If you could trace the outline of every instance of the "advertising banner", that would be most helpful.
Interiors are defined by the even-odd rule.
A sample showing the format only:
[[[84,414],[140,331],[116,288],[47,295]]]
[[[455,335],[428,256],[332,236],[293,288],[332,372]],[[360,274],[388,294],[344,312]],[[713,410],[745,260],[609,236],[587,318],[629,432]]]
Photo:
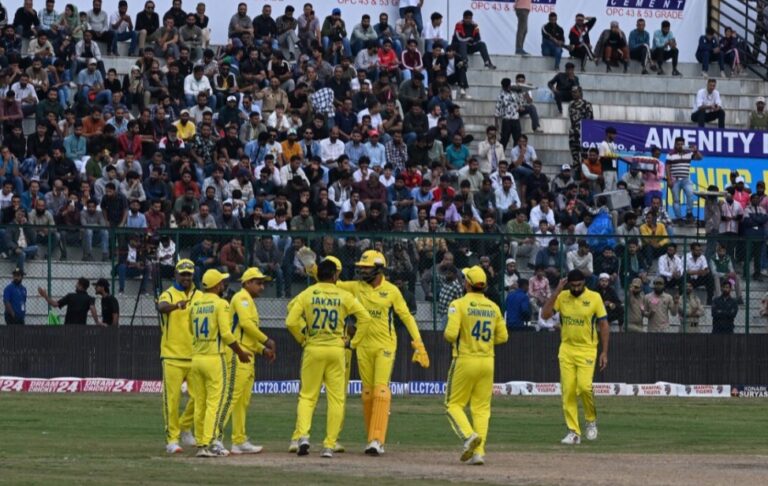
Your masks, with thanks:
[[[525,49],[536,56],[541,54],[541,29],[552,10],[558,12],[559,22],[567,34],[573,24],[576,13],[597,17],[598,21],[591,36],[594,45],[602,32],[609,27],[611,21],[616,20],[627,35],[633,29],[638,18],[646,19],[646,28],[651,34],[658,29],[663,20],[668,20],[680,47],[680,61],[693,62],[698,38],[704,31],[707,12],[707,0],[533,0],[529,18]],[[488,1],[474,0],[425,0],[422,10],[423,21],[427,23],[432,12],[442,12],[445,36],[450,41],[455,24],[460,21],[465,10],[473,10],[475,22],[479,24],[482,38],[486,43],[491,54],[514,54],[517,23],[513,0]],[[383,12],[389,13],[389,23],[394,25],[399,16],[399,0],[313,0],[312,4],[321,23],[335,7],[341,9],[349,36],[363,14],[370,14],[372,23],[378,22],[378,15]],[[239,1],[219,4],[208,2],[206,13],[210,19],[209,26],[212,30],[212,45],[224,45],[227,41],[227,27]],[[294,5],[296,18],[302,13],[303,1],[291,0],[270,0],[273,18],[283,15],[286,5]],[[155,10],[161,18],[170,7],[172,0],[154,0]],[[260,15],[263,2],[246,1],[250,18]],[[117,11],[118,0],[103,0],[102,9],[109,15]],[[80,10],[89,11],[92,7],[92,0],[72,0],[72,4]],[[133,20],[144,5],[144,1],[129,3],[129,13]],[[181,7],[186,11],[194,11],[198,1],[186,0]]]
[[[721,190],[730,185],[729,178],[731,170],[738,170],[740,176],[744,177],[746,186],[753,188],[757,181],[768,179],[768,167],[765,163],[765,159],[768,155],[768,132],[740,130],[722,130],[689,126],[632,124],[608,121],[586,120],[582,122],[582,145],[585,149],[597,146],[605,137],[605,129],[610,126],[616,128],[617,132],[616,142],[620,153],[629,157],[636,155],[650,155],[650,147],[656,145],[662,149],[662,161],[673,148],[675,137],[684,137],[686,147],[695,145],[703,155],[703,159],[692,163],[691,177],[696,192],[706,190],[708,186],[715,185]],[[620,164],[620,171],[626,171],[626,164]]]

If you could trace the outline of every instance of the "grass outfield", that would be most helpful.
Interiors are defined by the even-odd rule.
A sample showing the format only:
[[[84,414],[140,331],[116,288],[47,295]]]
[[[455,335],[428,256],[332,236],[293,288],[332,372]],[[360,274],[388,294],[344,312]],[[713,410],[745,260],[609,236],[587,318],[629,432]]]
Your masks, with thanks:
[[[63,395],[3,393],[0,398],[0,483],[35,484],[53,480],[54,484],[123,484],[136,482],[161,484],[230,484],[241,481],[278,484],[300,481],[306,484],[359,484],[360,478],[345,474],[343,470],[302,472],[299,457],[291,467],[266,464],[232,467],[227,461],[192,459],[191,453],[168,458],[164,452],[160,395]],[[681,453],[731,455],[768,455],[768,417],[764,401],[744,399],[598,398],[600,440],[577,447],[573,454],[645,453]],[[498,397],[494,399],[488,452],[563,453],[564,447],[557,443],[564,433],[559,398]],[[457,457],[460,446],[444,415],[440,398],[394,398],[387,451],[422,453],[426,451],[438,456]],[[296,397],[253,396],[247,427],[254,443],[263,444],[270,453],[288,456],[287,447],[295,417]],[[350,453],[337,455],[333,462],[360,455],[363,445],[360,399],[352,397],[349,404],[342,440]],[[323,398],[314,419],[313,452],[317,455],[325,427]],[[393,474],[377,478],[378,484],[402,484],[392,464]],[[421,483],[430,484],[430,479],[416,478]]]

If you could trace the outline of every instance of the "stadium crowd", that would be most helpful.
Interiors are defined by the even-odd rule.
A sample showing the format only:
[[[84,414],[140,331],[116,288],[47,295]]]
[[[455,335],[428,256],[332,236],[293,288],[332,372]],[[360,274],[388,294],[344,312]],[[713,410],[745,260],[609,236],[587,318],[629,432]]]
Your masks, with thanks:
[[[449,303],[462,293],[460,268],[477,262],[487,271],[489,298],[521,308],[507,314],[510,328],[527,328],[561,276],[579,268],[607,302],[612,322],[623,323],[623,306],[630,306],[628,329],[665,330],[670,324],[657,302],[669,300],[668,314],[677,314],[685,258],[688,285],[705,288],[712,310],[732,286],[734,299],[741,298],[738,265],[751,253],[754,279],[759,279],[766,266],[764,240],[753,239],[750,253],[732,238],[704,248],[693,245],[680,255],[670,239],[675,227],[693,223],[694,199],[689,165],[703,156],[680,140],[662,163],[661,149],[650,147],[653,156],[625,160],[615,145],[616,129],[607,129],[604,143],[584,153],[580,141],[580,120],[593,118],[571,61],[547,84],[559,109],[567,101],[571,161],[542,161],[522,130],[521,117],[530,116],[534,133],[542,130],[524,73],[502,81],[494,116],[482,140],[475,141],[463,122],[461,100],[469,100],[468,56],[479,53],[487,69],[496,69],[469,10],[444,39],[441,13],[422,16],[421,1],[401,1],[400,18],[344,19],[340,8],[317,13],[309,2],[298,13],[291,4],[278,16],[268,3],[252,18],[245,3],[238,4],[229,24],[227,45],[213,47],[205,2],[186,13],[178,0],[161,17],[151,0],[132,17],[124,0],[115,12],[103,12],[100,0],[87,13],[46,0],[41,11],[26,0],[12,18],[0,4],[0,120],[4,134],[0,156],[1,257],[11,259],[23,273],[25,260],[41,254],[50,236],[63,261],[72,247],[81,245],[83,261],[95,258],[93,246],[100,246],[102,260],[114,259],[121,293],[127,278],[155,275],[146,263],[149,253],[159,262],[159,276],[171,278],[179,251],[189,252],[196,265],[196,281],[206,269],[223,267],[235,277],[254,264],[276,280],[277,296],[292,296],[292,284],[308,281],[295,253],[308,244],[320,255],[338,255],[348,273],[367,247],[386,253],[393,280],[414,295],[420,285],[425,298],[435,301],[443,323]],[[677,76],[678,46],[666,20],[651,36],[641,20],[628,37],[611,23],[593,48],[589,36],[598,19],[578,14],[566,38],[553,12],[543,29],[542,55],[553,56],[557,71],[564,52],[585,69],[588,60],[601,60],[608,68],[634,60],[663,76],[667,60]],[[707,236],[765,235],[768,204],[761,181],[752,193],[735,172],[725,198],[706,199]],[[739,74],[750,55],[727,29],[722,39],[708,29],[696,49],[706,76],[711,62],[718,62],[723,73]],[[716,120],[723,128],[726,116],[713,78],[697,94],[691,120],[701,125]],[[137,58],[127,75],[105,69],[104,56],[117,55],[121,43],[128,43],[129,55]],[[178,243],[162,229],[230,230],[224,237],[206,231]],[[136,229],[116,254],[110,254],[109,229]],[[768,130],[764,98],[759,97],[748,128]],[[631,204],[616,210],[600,193],[625,189]],[[669,183],[675,202],[670,215],[662,204],[664,180]],[[500,236],[472,241],[450,238],[456,232]],[[316,233],[316,238],[277,236],[287,230]],[[35,130],[25,137],[21,121],[34,118]],[[544,163],[561,167],[555,178],[544,175]],[[618,178],[618,163],[629,163],[629,170]],[[622,287],[629,286],[629,301],[624,303]],[[341,237],[323,236],[332,231],[347,233]],[[240,231],[265,230],[267,235]]]

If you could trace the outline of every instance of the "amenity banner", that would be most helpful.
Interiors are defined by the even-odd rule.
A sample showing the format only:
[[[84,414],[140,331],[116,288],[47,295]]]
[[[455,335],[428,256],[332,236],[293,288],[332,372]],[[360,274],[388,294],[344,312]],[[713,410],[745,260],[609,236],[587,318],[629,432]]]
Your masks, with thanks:
[[[652,36],[663,20],[668,20],[680,46],[680,61],[693,62],[698,39],[706,27],[707,0],[533,0],[528,20],[528,32],[524,48],[533,55],[541,55],[541,28],[547,21],[549,12],[558,12],[559,23],[565,31],[566,39],[577,13],[598,17],[591,38],[594,46],[603,30],[608,29],[611,21],[616,19],[627,36],[635,27],[636,19],[646,19],[646,29]],[[456,22],[461,21],[464,10],[471,10],[491,54],[514,54],[517,25],[514,0],[483,1],[479,0],[425,0],[422,9],[423,22],[427,23],[432,12],[440,12],[443,16],[442,28],[446,39],[450,42]],[[321,23],[336,8],[340,8],[349,36],[363,14],[370,14],[372,24],[377,23],[379,14],[385,11],[389,16],[389,24],[394,25],[399,16],[399,0],[312,0],[315,14]],[[238,1],[217,3],[205,2],[212,32],[211,42],[215,45],[226,45],[229,20],[236,12]],[[301,15],[304,1],[292,0],[271,0],[265,3],[271,5],[273,19],[283,15],[286,6],[291,5],[295,8],[294,17]],[[245,1],[250,18],[260,15],[264,2]],[[172,0],[154,0],[156,12],[161,18],[170,7]],[[109,15],[116,13],[118,0],[103,0],[102,9]],[[132,19],[144,8],[144,1],[130,2],[128,13]],[[80,12],[92,10],[92,0],[71,0]],[[198,1],[186,0],[181,7],[186,11],[194,11]],[[57,13],[64,6],[57,3]]]
[[[650,155],[650,148],[655,145],[662,149],[662,161],[672,151],[675,137],[684,137],[686,146],[696,146],[703,155],[703,159],[692,163],[691,177],[696,191],[705,191],[709,185],[716,185],[721,191],[730,184],[729,177],[731,170],[737,170],[744,179],[747,186],[753,188],[757,181],[768,180],[768,166],[765,161],[768,156],[768,132],[740,130],[724,130],[704,128],[688,125],[654,125],[623,123],[595,120],[584,120],[582,124],[582,145],[585,149],[597,146],[605,137],[605,129],[610,126],[615,128],[617,132],[616,142],[620,153],[629,157],[637,155]],[[622,164],[620,168],[622,172],[626,170],[626,164]]]

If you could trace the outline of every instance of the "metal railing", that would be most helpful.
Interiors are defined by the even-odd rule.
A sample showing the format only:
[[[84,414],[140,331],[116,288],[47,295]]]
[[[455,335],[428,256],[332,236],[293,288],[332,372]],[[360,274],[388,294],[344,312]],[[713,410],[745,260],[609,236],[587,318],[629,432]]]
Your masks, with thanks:
[[[343,280],[354,279],[354,264],[365,249],[376,248],[387,256],[388,279],[400,287],[421,329],[441,330],[445,324],[448,302],[463,291],[460,269],[472,265],[483,265],[490,280],[487,295],[504,309],[507,295],[516,288],[517,279],[534,279],[538,252],[546,252],[552,239],[552,254],[538,257],[544,268],[537,271],[548,279],[550,290],[568,271],[569,252],[577,251],[580,239],[585,241],[592,260],[592,275],[588,276],[588,284],[597,289],[601,272],[610,275],[605,298],[616,299],[617,308],[608,314],[616,330],[638,330],[636,303],[653,289],[653,281],[659,274],[658,263],[669,242],[676,244],[683,268],[679,278],[665,279],[665,293],[674,296],[678,316],[651,315],[658,299],[645,299],[644,320],[655,319],[650,332],[709,332],[712,326],[712,308],[707,301],[720,295],[719,276],[735,284],[734,295],[740,299],[735,324],[736,332],[750,333],[766,331],[763,295],[768,288],[759,272],[768,267],[764,237],[712,236],[668,236],[664,242],[652,237],[636,237],[638,246],[617,235],[520,235],[504,233],[504,226],[492,234],[465,234],[450,232],[415,233],[399,232],[374,233],[286,232],[167,229],[152,237],[136,230],[103,228],[109,242],[106,260],[83,261],[83,228],[59,226],[54,228],[30,227],[39,246],[35,257],[22,262],[15,251],[5,248],[8,258],[0,264],[10,281],[11,269],[24,262],[28,290],[27,324],[45,324],[49,311],[47,303],[35,294],[37,287],[44,287],[54,299],[74,291],[77,278],[107,278],[121,305],[121,325],[158,325],[153,298],[172,283],[173,266],[159,261],[157,250],[160,238],[176,247],[171,263],[180,258],[193,258],[198,266],[197,281],[206,268],[220,267],[236,276],[249,266],[256,265],[273,278],[258,305],[265,327],[282,327],[287,301],[312,282],[295,259],[295,248],[308,245],[320,256],[335,255],[344,263]],[[732,261],[733,271],[701,280],[689,274],[686,256],[697,242],[708,262],[719,244]],[[221,261],[221,253],[236,237],[242,244],[242,260],[236,263]],[[542,301],[540,294],[531,291],[532,314],[527,328],[547,329],[536,312]],[[634,294],[630,285],[635,277],[640,278],[640,294]],[[68,260],[60,259],[59,241],[66,245]],[[137,257],[128,262],[128,244],[134,244]],[[516,272],[506,265],[511,257],[515,260]],[[236,290],[240,284],[233,278],[229,289]],[[689,281],[697,287],[690,292],[685,290]],[[572,254],[571,262],[586,259]],[[0,228],[7,236],[12,227]],[[200,250],[210,245],[210,255]],[[645,331],[649,324],[640,324]]]
[[[762,19],[762,13],[758,13],[768,3],[763,0],[708,0],[708,25],[712,27],[721,35],[726,27],[731,27],[744,42],[745,51],[742,61],[743,66],[764,80],[768,80],[768,32],[758,19]],[[764,56],[764,60],[760,61],[760,55]]]

